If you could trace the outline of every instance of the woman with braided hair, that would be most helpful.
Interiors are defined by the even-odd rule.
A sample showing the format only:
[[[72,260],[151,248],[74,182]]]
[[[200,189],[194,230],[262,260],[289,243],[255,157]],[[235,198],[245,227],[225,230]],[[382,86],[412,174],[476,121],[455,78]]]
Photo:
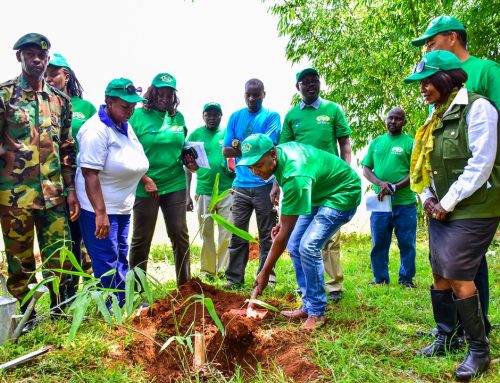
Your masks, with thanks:
[[[75,146],[77,154],[79,149],[78,142],[76,138],[79,130],[85,121],[86,121],[96,113],[96,109],[93,104],[88,101],[82,99],[83,89],[74,72],[69,65],[64,56],[58,53],[54,53],[51,58],[45,74],[47,83],[57,89],[71,98],[72,110],[72,120],[71,124],[72,132],[72,136],[75,140]],[[80,264],[83,264],[82,249],[83,242],[80,227],[78,220],[74,222],[69,220],[72,242],[72,252]],[[77,276],[72,276],[72,281],[67,286],[66,297],[70,298],[75,294],[80,278]]]

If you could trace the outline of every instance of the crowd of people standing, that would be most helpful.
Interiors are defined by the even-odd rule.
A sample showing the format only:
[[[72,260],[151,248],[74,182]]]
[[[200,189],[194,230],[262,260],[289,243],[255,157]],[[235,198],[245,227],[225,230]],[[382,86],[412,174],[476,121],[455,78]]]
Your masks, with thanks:
[[[160,207],[174,254],[176,282],[180,286],[191,278],[189,239],[186,211],[194,209],[191,191],[191,176],[198,175],[195,198],[202,240],[201,274],[208,279],[224,277],[227,289],[242,288],[249,256],[249,242],[221,227],[215,242],[213,220],[207,216],[216,177],[221,191],[232,189],[212,209],[240,229],[248,231],[251,214],[256,214],[259,240],[259,264],[255,281],[255,295],[279,281],[274,265],[286,248],[291,255],[302,307],[281,313],[291,320],[304,321],[303,329],[312,330],[324,324],[327,301],[340,302],[344,277],[340,261],[340,228],[352,219],[361,201],[361,180],[351,166],[350,128],[341,106],[320,97],[320,74],[312,67],[298,72],[294,82],[302,100],[285,115],[282,125],[280,114],[264,107],[265,87],[260,79],[249,79],[244,86],[245,107],[230,114],[226,129],[221,128],[222,106],[208,101],[201,112],[205,124],[189,134],[180,106],[175,76],[165,72],[155,75],[145,94],[127,78],[111,79],[104,92],[104,103],[97,108],[82,98],[82,87],[63,54],[49,54],[50,41],[43,35],[32,33],[22,36],[13,46],[23,74],[0,85],[0,216],[8,263],[8,289],[21,302],[26,295],[35,267],[33,244],[35,228],[46,269],[61,269],[59,254],[62,240],[71,248],[78,262],[82,262],[82,245],[89,253],[93,272],[104,287],[116,289],[118,304],[123,304],[126,272],[138,266],[145,271]],[[465,26],[452,16],[440,16],[431,21],[423,35],[410,43],[425,47],[425,54],[404,83],[418,82],[430,114],[413,138],[403,132],[407,116],[400,106],[390,109],[386,117],[386,133],[373,139],[362,162],[364,176],[373,185],[379,201],[391,199],[391,211],[374,211],[371,215],[373,285],[389,284],[389,249],[394,231],[402,260],[397,283],[406,288],[415,288],[415,261],[417,193],[429,220],[429,255],[434,279],[430,291],[435,323],[435,341],[417,353],[426,357],[446,354],[459,346],[461,336],[467,338],[468,354],[456,371],[457,379],[466,380],[485,371],[489,364],[488,271],[485,255],[500,223],[500,168],[498,110],[500,103],[500,65],[468,54]],[[60,272],[59,294],[51,293],[51,315],[61,315],[78,288],[78,279]],[[192,150],[185,150],[188,142],[202,142],[209,167],[200,167]],[[129,250],[128,235],[132,222],[132,238]],[[68,270],[73,266],[67,261],[61,266]]]

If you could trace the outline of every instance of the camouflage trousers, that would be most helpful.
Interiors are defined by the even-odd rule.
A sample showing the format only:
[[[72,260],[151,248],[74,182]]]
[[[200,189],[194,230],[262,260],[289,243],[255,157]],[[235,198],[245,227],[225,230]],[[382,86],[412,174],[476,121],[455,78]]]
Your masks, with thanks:
[[[71,241],[66,210],[64,203],[49,209],[24,209],[6,206],[0,206],[0,218],[8,265],[8,275],[7,286],[10,293],[21,302],[29,291],[28,283],[36,283],[36,265],[33,246],[34,242],[34,230],[36,230],[43,266],[43,276],[46,278],[55,274],[47,269],[71,269],[71,262],[67,259],[61,266],[60,251],[62,247],[71,247]],[[68,279],[67,275],[58,273],[62,289]]]

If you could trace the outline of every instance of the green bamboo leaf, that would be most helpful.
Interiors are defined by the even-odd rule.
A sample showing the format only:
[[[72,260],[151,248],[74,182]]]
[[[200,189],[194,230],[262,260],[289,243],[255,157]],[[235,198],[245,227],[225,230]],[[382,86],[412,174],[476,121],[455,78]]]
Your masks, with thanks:
[[[82,273],[84,273],[83,269],[82,269],[80,264],[77,260],[73,253],[68,248],[64,247],[61,251],[62,252],[64,252],[65,256],[69,259],[73,267],[74,268],[78,271]]]
[[[120,307],[119,304],[117,296],[114,294],[112,294],[111,297],[112,301],[112,305],[113,315],[116,320],[118,324],[122,325],[123,324],[122,317],[122,312]]]
[[[107,307],[105,303],[105,299],[103,297],[104,294],[100,291],[95,291],[95,290],[90,292],[92,298],[96,304],[100,312],[105,320],[109,325],[113,325],[113,320]]]
[[[231,189],[228,189],[224,191],[219,195],[217,196],[213,199],[211,199],[211,204],[213,200],[213,208],[221,201],[225,198],[231,193]],[[209,211],[211,211],[210,209]]]
[[[149,282],[145,273],[141,268],[137,266],[133,269],[135,273],[139,280],[140,285],[142,286],[143,292],[147,300],[150,307],[151,308],[152,308],[154,303],[153,296],[151,289],[149,285]]]
[[[185,338],[186,344],[188,347],[191,353],[193,353],[194,352],[193,347],[192,340],[190,336],[189,336]]]
[[[135,281],[135,275],[133,270],[129,270],[126,275],[125,284],[125,305],[124,305],[126,316],[129,317],[132,315],[134,309]]]
[[[225,329],[215,310],[214,304],[211,298],[204,298],[202,302],[206,308],[216,325],[219,329],[223,337],[225,334]]]
[[[84,272],[70,270],[58,269],[52,269],[50,270],[56,273],[58,273],[72,275],[81,276],[79,277],[90,279],[94,279],[94,277]]]
[[[73,320],[71,326],[67,342],[68,346],[72,342],[75,337],[78,330],[82,322],[91,300],[88,295],[82,295],[79,300],[79,304],[74,306],[73,316]]]
[[[104,277],[106,277],[114,275],[117,271],[116,269],[111,269],[109,270],[103,274],[102,273],[101,278]]]
[[[272,311],[276,312],[280,311],[277,308],[263,301],[256,299],[246,299],[245,302],[252,303],[265,308]]]
[[[55,275],[53,280],[52,281],[52,289],[55,295],[59,295],[60,285],[60,277],[56,275]]]
[[[48,283],[52,281],[55,277],[56,276],[51,276],[42,280],[41,282],[37,283],[35,287],[31,289],[30,290],[22,301],[21,304],[21,306],[25,305],[30,299],[35,292],[39,287]]]
[[[221,216],[215,213],[213,213],[209,216],[220,225],[222,226],[234,234],[242,238],[251,242],[257,243],[257,240],[249,233],[248,232],[238,228],[233,224],[228,221]]]
[[[220,175],[221,174],[217,173],[215,179],[211,197],[211,201],[208,208],[208,212],[212,212],[214,207],[216,203],[216,199],[219,194],[219,179]]]

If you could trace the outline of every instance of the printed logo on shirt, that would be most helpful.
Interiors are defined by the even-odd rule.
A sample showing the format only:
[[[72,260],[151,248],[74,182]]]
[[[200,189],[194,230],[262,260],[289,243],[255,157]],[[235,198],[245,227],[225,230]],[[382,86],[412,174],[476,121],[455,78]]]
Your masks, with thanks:
[[[184,131],[184,130],[183,126],[172,126],[171,128],[172,132],[177,133],[183,133]]]
[[[391,151],[393,155],[394,154],[397,155],[401,155],[403,152],[403,148],[401,147],[393,147]]]
[[[317,117],[316,116],[316,120],[318,124],[328,124],[331,120],[332,119],[328,116],[326,115],[322,115]]]
[[[82,112],[73,112],[72,117],[73,115],[73,119],[81,120],[85,120],[85,116],[86,117]]]

